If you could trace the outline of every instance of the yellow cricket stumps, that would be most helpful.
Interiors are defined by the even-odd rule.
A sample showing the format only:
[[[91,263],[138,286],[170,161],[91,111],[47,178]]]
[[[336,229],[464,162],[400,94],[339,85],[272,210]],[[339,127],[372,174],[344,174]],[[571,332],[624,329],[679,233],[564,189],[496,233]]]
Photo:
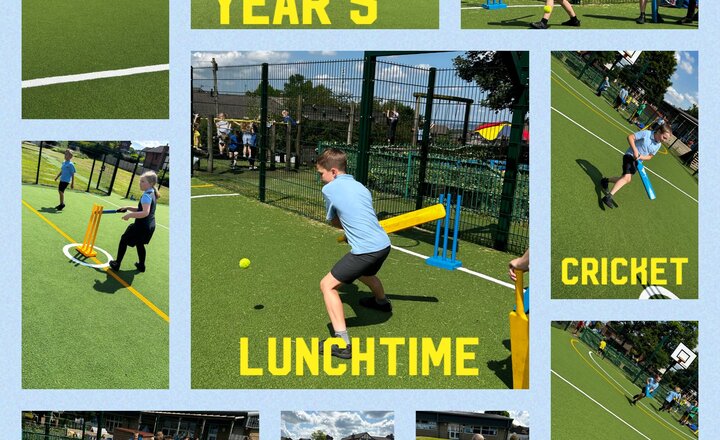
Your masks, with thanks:
[[[76,247],[78,252],[88,258],[98,255],[94,248],[100,221],[102,216],[103,206],[94,204],[92,209],[90,218],[83,241],[82,245]]]
[[[511,345],[511,354],[513,378],[513,389],[529,389],[529,320],[525,311],[525,307],[523,299],[523,271],[515,269],[516,278],[515,285],[516,309],[509,313]]]

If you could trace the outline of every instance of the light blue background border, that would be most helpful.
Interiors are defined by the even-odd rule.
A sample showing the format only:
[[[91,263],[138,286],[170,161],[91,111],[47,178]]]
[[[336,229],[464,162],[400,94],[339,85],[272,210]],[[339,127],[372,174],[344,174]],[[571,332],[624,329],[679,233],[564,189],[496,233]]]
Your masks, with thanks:
[[[395,410],[397,439],[413,439],[415,410],[455,410],[506,409],[530,411],[531,439],[550,439],[550,321],[576,319],[609,320],[700,320],[702,439],[720,438],[720,428],[710,415],[719,410],[717,380],[711,380],[720,357],[714,348],[720,329],[716,316],[719,294],[714,290],[719,234],[717,216],[720,206],[717,194],[719,155],[711,125],[701,126],[703,173],[700,180],[700,299],[696,301],[550,301],[549,259],[551,194],[550,177],[550,50],[698,50],[700,59],[700,101],[702,121],[718,121],[720,116],[715,89],[720,48],[717,31],[719,2],[704,0],[700,31],[652,31],[649,24],[641,31],[557,30],[546,32],[460,30],[459,1],[441,0],[440,30],[427,31],[190,31],[190,1],[172,2],[170,23],[171,111],[170,121],[21,121],[20,114],[21,1],[5,2],[0,19],[2,32],[0,93],[3,98],[0,137],[4,154],[0,166],[0,205],[4,214],[0,240],[4,244],[0,276],[4,283],[0,330],[2,377],[0,384],[0,431],[3,438],[20,439],[20,410],[29,409],[259,410],[261,414],[261,440],[279,439],[281,410]],[[190,53],[197,50],[529,50],[531,54],[531,112],[533,133],[531,151],[531,241],[533,273],[533,320],[531,326],[531,390],[526,392],[470,390],[436,391],[336,391],[318,390],[218,391],[190,390],[190,225],[188,119],[190,112]],[[171,147],[172,186],[171,235],[170,364],[170,390],[90,391],[21,390],[21,265],[20,142],[24,139],[122,139],[167,140]]]

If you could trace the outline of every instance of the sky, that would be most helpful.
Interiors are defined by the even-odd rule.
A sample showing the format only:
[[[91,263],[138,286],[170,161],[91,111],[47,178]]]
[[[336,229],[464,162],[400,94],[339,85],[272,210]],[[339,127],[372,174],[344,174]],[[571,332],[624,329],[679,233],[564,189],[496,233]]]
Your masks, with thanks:
[[[384,437],[394,432],[394,412],[370,411],[365,412],[353,411],[329,411],[325,412],[315,411],[298,411],[296,412],[282,412],[281,423],[281,435],[295,439],[304,438],[310,438],[311,434],[318,429],[338,440],[349,435],[366,432],[373,436]]]
[[[354,59],[362,60],[364,51],[332,51],[298,52],[259,51],[249,52],[231,51],[233,52],[192,52],[192,67],[211,67],[211,60],[214,56],[219,66],[271,63],[288,63],[306,61],[325,61]],[[452,68],[452,59],[464,52],[439,52],[421,54],[383,57],[384,60],[413,65],[425,65],[440,68]]]
[[[693,103],[699,106],[698,93],[698,52],[694,51],[681,51],[674,54],[677,60],[677,69],[671,78],[672,86],[666,91],[665,100],[678,108],[686,110],[692,107]]]
[[[137,151],[143,150],[145,148],[152,148],[164,145],[168,145],[167,141],[146,141],[142,140],[140,141],[134,140],[136,141],[131,141],[131,148]]]

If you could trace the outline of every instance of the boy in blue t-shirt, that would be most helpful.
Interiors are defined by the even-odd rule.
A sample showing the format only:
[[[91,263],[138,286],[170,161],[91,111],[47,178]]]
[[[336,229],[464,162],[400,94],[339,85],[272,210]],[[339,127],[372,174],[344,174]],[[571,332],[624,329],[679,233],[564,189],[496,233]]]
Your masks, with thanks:
[[[645,385],[641,387],[641,392],[634,396],[630,404],[634,405],[640,400],[646,397],[652,397],[653,394],[658,387],[661,380],[661,375],[657,374],[653,377],[648,377]]]
[[[334,226],[344,229],[351,251],[339,260],[331,270],[320,282],[320,287],[335,336],[344,340],[346,344],[345,349],[333,344],[331,352],[333,356],[348,359],[352,354],[350,342],[346,326],[343,307],[337,288],[343,283],[348,284],[358,280],[370,288],[374,296],[361,298],[360,305],[389,313],[393,310],[390,303],[386,298],[383,286],[377,274],[390,252],[391,247],[388,235],[380,225],[374,210],[370,191],[355,180],[353,176],[346,174],[347,158],[344,152],[338,149],[331,148],[324,151],[317,159],[316,169],[325,185],[322,190],[327,212],[326,219]]]
[[[629,135],[627,139],[630,146],[623,156],[622,163],[622,175],[615,177],[602,177],[601,184],[603,190],[606,194],[602,200],[604,204],[610,208],[618,207],[612,197],[623,187],[631,182],[632,175],[637,172],[637,161],[640,160],[644,161],[652,159],[662,145],[662,142],[667,142],[672,134],[671,130],[667,123],[658,127],[656,131],[643,130]],[[612,190],[608,191],[609,182],[614,184]]]
[[[73,156],[73,150],[67,149],[64,154],[65,161],[62,163],[60,171],[54,180],[60,179],[58,188],[60,201],[59,205],[54,208],[58,211],[60,211],[65,207],[64,200],[64,192],[68,185],[70,185],[71,189],[74,189],[74,175],[76,171],[74,164],[71,160]]]

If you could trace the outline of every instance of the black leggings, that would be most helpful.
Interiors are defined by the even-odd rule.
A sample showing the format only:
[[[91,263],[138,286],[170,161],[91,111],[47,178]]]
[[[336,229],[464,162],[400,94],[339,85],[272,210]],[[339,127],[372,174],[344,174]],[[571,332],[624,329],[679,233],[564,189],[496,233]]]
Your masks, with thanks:
[[[128,244],[125,238],[122,236],[119,244],[116,261],[119,263],[121,263],[127,250]],[[141,266],[145,266],[146,254],[145,244],[137,244],[136,246],[139,262],[138,262]]]

